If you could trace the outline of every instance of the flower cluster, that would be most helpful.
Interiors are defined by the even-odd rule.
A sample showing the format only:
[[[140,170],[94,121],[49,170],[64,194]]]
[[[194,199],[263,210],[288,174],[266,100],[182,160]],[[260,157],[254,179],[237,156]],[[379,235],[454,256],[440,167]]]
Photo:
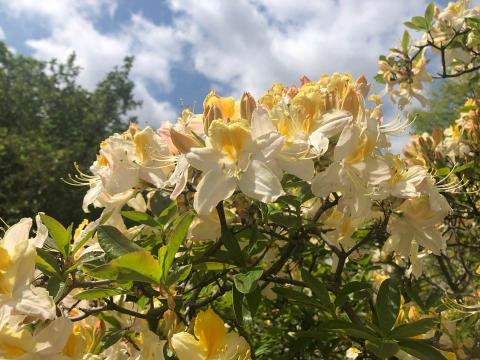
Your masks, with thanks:
[[[32,219],[24,219],[7,229],[0,241],[0,359],[112,360],[116,359],[247,360],[294,338],[297,345],[320,329],[323,352],[331,351],[332,338],[339,341],[336,349],[352,360],[366,353],[380,358],[420,356],[442,359],[443,354],[463,358],[476,352],[475,337],[466,336],[449,321],[450,312],[431,312],[440,295],[432,290],[424,302],[413,288],[428,281],[432,268],[444,273],[445,281],[432,285],[446,292],[447,285],[454,293],[474,293],[469,282],[474,276],[467,262],[478,258],[470,251],[468,259],[448,257],[459,247],[479,249],[470,242],[478,237],[479,189],[460,177],[464,170],[477,177],[480,135],[478,99],[468,99],[452,127],[415,136],[400,157],[390,151],[390,138],[410,125],[399,118],[385,123],[380,96],[372,94],[366,78],[337,73],[312,80],[304,76],[296,87],[275,83],[257,99],[247,91],[238,99],[211,92],[204,99],[201,114],[185,108],[176,123],[165,123],[158,129],[130,124],[127,130],[104,139],[90,170],[69,178],[71,184],[88,187],[83,202],[83,211],[101,215],[76,227],[63,225],[43,213],[37,215],[35,236],[31,236]],[[379,79],[387,84],[387,90],[404,108],[414,97],[423,103],[423,82],[432,80],[427,71],[426,47],[434,47],[452,68],[458,65],[458,47],[472,54],[476,47],[478,9],[467,9],[462,1],[441,11],[431,4],[423,17],[414,18],[408,26],[428,32],[413,54],[408,33],[402,39],[402,49],[382,58]],[[263,331],[274,328],[275,337],[259,350],[252,347]],[[449,276],[449,270],[462,266],[464,276]],[[458,72],[474,71],[475,64],[454,70]],[[459,40],[468,39],[467,48],[450,39]],[[286,344],[277,354],[292,351]]]
[[[397,102],[399,108],[403,109],[415,99],[424,107],[428,101],[422,93],[424,87],[423,83],[432,81],[432,75],[429,73],[427,51],[430,55],[438,57],[442,69],[433,77],[446,78],[459,76],[477,70],[479,66],[480,12],[480,6],[471,8],[467,0],[460,0],[449,3],[445,9],[441,10],[433,3],[428,6],[423,17],[417,15],[404,24],[408,27],[422,33],[421,38],[412,43],[409,31],[404,32],[400,48],[392,48],[388,56],[379,56],[379,70],[376,81],[387,84],[385,90],[390,96],[393,102]]]

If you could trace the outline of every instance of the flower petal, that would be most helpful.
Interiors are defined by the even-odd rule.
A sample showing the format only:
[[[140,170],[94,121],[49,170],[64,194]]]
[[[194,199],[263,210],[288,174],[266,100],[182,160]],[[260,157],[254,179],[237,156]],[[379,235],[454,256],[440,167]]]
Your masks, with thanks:
[[[219,152],[212,148],[208,147],[202,148],[192,148],[190,152],[186,156],[187,159],[191,166],[199,170],[206,172],[215,168],[219,168],[219,163],[221,156]]]
[[[200,345],[198,340],[196,340],[194,336],[186,332],[179,332],[181,333],[174,334],[172,338],[171,343],[176,355],[179,360],[206,360],[206,353],[204,349]]]
[[[277,176],[271,171],[269,167],[262,162],[257,160],[252,160],[249,166],[239,179],[239,187],[244,194],[250,197],[261,201],[267,203],[275,201],[280,196],[285,193]]]
[[[219,202],[228,198],[232,195],[236,188],[236,179],[228,176],[220,169],[213,169],[204,174],[197,187],[197,191],[194,198],[194,209],[201,215],[208,215],[215,207]]]
[[[269,114],[268,110],[260,106],[256,108],[252,114],[251,126],[252,138],[256,139],[265,135],[276,131]]]
[[[15,309],[16,312],[35,317],[42,320],[54,319],[56,315],[55,305],[47,290],[43,288],[33,286],[24,288],[20,294],[16,294],[18,297],[18,302],[12,305]]]
[[[284,157],[278,157],[277,160],[278,165],[287,173],[294,175],[301,179],[308,181],[312,180],[314,173],[314,162],[310,159],[301,159],[290,157],[292,158]]]

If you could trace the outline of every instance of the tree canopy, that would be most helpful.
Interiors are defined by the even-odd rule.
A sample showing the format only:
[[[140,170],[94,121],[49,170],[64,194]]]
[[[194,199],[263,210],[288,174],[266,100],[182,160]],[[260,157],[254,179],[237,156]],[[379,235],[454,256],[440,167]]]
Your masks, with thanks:
[[[132,98],[134,85],[129,76],[133,61],[132,57],[127,57],[120,66],[113,69],[90,91],[80,85],[77,80],[81,70],[75,63],[75,57],[73,53],[65,64],[55,61],[42,61],[10,51],[4,43],[0,43],[0,216],[6,223],[12,223],[23,217],[31,216],[38,212],[46,212],[65,221],[80,221],[84,215],[81,209],[83,191],[76,189],[62,181],[68,174],[76,172],[75,163],[85,171],[94,159],[99,143],[111,133],[124,130],[130,121],[136,119],[129,114],[140,104]]]

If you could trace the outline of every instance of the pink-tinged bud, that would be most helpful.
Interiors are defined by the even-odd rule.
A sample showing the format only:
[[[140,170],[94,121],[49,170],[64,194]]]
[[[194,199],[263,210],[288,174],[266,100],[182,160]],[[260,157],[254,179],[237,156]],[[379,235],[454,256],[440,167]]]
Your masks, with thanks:
[[[208,130],[212,122],[217,119],[223,119],[223,115],[221,109],[216,105],[206,106],[204,113],[203,119],[204,129],[204,133],[208,135]]]
[[[342,105],[342,109],[347,111],[351,113],[354,119],[357,117],[359,111],[360,105],[356,91],[351,87],[350,87],[346,95],[343,100]]]
[[[292,98],[296,96],[298,92],[298,88],[296,86],[292,86],[288,89],[287,94],[290,98]]]
[[[174,298],[173,297],[169,295],[167,298],[167,303],[170,310],[174,310],[176,305],[175,302]]]
[[[93,352],[100,342],[103,339],[106,332],[106,326],[104,321],[99,319],[95,322],[95,323],[93,327],[92,336],[92,341],[89,347],[90,348],[86,350],[89,352]]]
[[[253,111],[256,109],[256,104],[255,100],[252,95],[248,92],[245,92],[242,96],[240,102],[240,112],[241,118],[248,120],[249,124],[251,121]]]
[[[432,136],[434,140],[434,144],[435,146],[439,144],[442,140],[443,136],[443,134],[442,130],[437,128],[432,131]]]
[[[165,326],[167,330],[169,330],[175,327],[177,322],[178,318],[174,311],[173,311],[169,309],[163,314],[163,318],[165,322]]]
[[[422,137],[421,136],[418,140],[419,143],[421,147],[426,148],[428,145],[424,138]]]
[[[305,75],[301,77],[300,80],[300,84],[303,85],[307,83],[313,82]]]
[[[170,138],[173,144],[180,153],[185,154],[189,152],[191,148],[196,147],[201,147],[201,144],[197,140],[197,139],[192,136],[182,132],[177,131],[170,127]]]
[[[368,84],[367,80],[364,75],[362,75],[356,80],[355,85],[355,87],[359,90],[363,97],[367,97],[368,94],[370,89],[370,85]]]

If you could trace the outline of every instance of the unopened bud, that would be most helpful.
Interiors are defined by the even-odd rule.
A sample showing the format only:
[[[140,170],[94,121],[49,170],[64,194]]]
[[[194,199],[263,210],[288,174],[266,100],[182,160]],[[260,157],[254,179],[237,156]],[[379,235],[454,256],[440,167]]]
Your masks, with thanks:
[[[92,332],[92,341],[88,350],[86,351],[90,352],[93,352],[100,342],[103,339],[106,332],[106,326],[103,320],[99,319],[95,321]]]
[[[242,96],[240,102],[240,112],[241,118],[248,120],[249,124],[251,121],[253,111],[256,109],[256,104],[255,100],[251,94],[247,92],[245,92]]]
[[[176,306],[175,301],[173,297],[169,295],[167,298],[167,303],[168,307],[170,310],[174,310]]]
[[[185,154],[189,152],[191,148],[196,147],[201,147],[200,143],[192,136],[182,132],[176,131],[175,129],[171,128],[170,129],[170,138],[173,144],[176,148],[181,154]]]
[[[368,84],[367,80],[364,75],[362,75],[356,80],[355,85],[355,87],[359,90],[363,97],[367,97],[368,94],[370,89],[370,85]]]
[[[312,82],[308,77],[304,75],[304,76],[301,77],[300,80],[301,85],[305,85],[304,84]]]
[[[437,128],[432,131],[432,136],[434,140],[434,144],[435,146],[439,144],[442,140],[443,136],[443,133],[441,129],[440,129]]]
[[[221,111],[219,107],[215,105],[210,105],[212,106],[207,106],[207,108],[205,109],[203,117],[204,131],[205,134],[208,134],[208,130],[212,122],[217,119],[222,119],[223,117],[222,111]]]
[[[298,88],[296,86],[292,86],[288,89],[287,94],[290,98],[292,98],[297,95],[298,91]]]
[[[351,86],[343,100],[342,105],[342,109],[347,111],[351,113],[354,119],[357,117],[359,110],[360,106],[357,93],[355,91]]]

